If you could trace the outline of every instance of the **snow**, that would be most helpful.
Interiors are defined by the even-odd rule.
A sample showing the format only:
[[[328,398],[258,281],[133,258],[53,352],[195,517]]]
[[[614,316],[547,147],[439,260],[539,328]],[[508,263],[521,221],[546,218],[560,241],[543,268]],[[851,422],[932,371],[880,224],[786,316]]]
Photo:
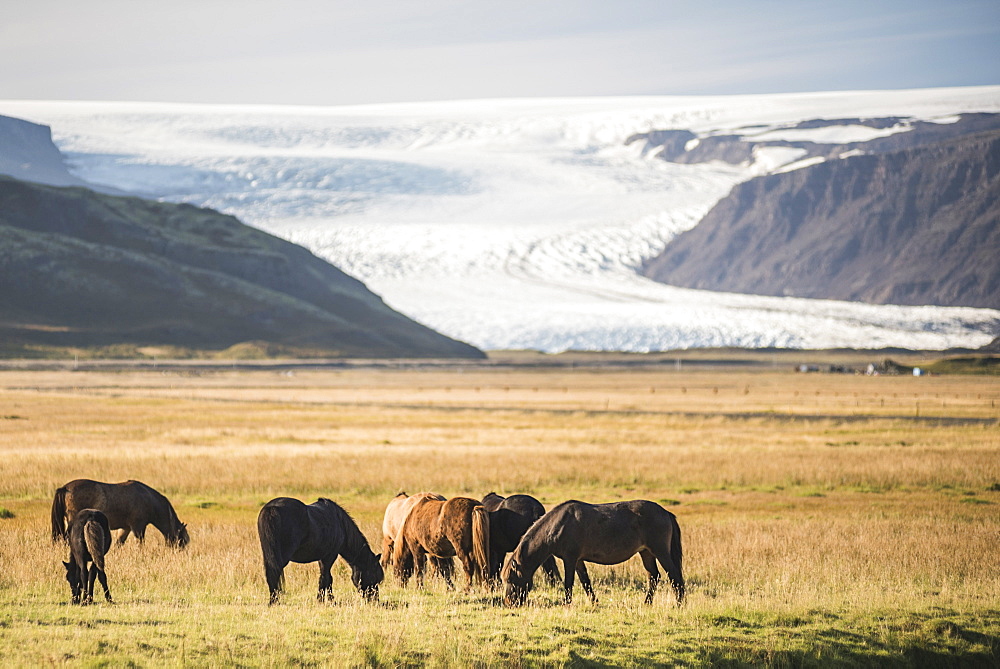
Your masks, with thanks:
[[[713,293],[660,285],[637,276],[635,269],[660,252],[673,236],[692,227],[735,185],[756,175],[811,165],[797,149],[757,147],[751,165],[667,163],[624,141],[632,134],[658,129],[688,129],[700,136],[753,131],[764,137],[807,119],[894,116],[911,119],[941,119],[972,111],[1000,111],[1000,87],[750,96],[489,100],[338,107],[307,107],[0,101],[0,113],[47,124],[76,177],[140,194],[212,207],[304,246],[364,281],[391,306],[440,331],[486,349],[527,348],[549,351],[572,349],[644,351],[706,346],[863,347],[900,346],[935,349],[986,344],[1000,329],[1000,311],[982,309],[879,306],[840,302]],[[862,125],[822,128],[825,138],[855,137]]]
[[[809,129],[787,128],[770,130],[765,132],[759,133],[744,134],[744,138],[756,141],[776,141],[809,142],[828,144],[844,144],[858,142],[865,142],[907,131],[911,128],[904,124],[897,124],[888,128],[880,129],[859,125],[848,124]]]

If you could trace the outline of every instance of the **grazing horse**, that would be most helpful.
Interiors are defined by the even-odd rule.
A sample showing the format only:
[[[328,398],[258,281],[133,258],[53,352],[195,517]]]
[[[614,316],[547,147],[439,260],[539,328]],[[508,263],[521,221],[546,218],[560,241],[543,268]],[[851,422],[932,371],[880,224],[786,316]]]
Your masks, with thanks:
[[[445,501],[424,498],[416,503],[406,518],[396,538],[393,553],[393,562],[396,574],[404,586],[412,574],[416,572],[418,586],[423,586],[423,577],[427,556],[446,558],[457,556],[464,566],[468,581],[467,588],[471,588],[476,578],[488,584],[490,573],[490,533],[489,516],[482,504],[476,500],[465,497],[457,497]],[[442,574],[449,587],[453,586],[449,575]]]
[[[527,531],[504,569],[503,579],[506,583],[505,602],[509,607],[524,604],[534,573],[546,558],[554,555],[563,559],[565,572],[565,602],[571,602],[575,570],[585,591],[596,604],[596,599],[584,562],[612,565],[623,562],[638,553],[650,577],[645,602],[651,605],[660,576],[657,561],[664,567],[679,603],[683,601],[682,551],[680,530],[674,515],[654,502],[642,500],[594,505],[572,500],[556,506],[538,521]]]
[[[51,525],[53,542],[66,537],[64,522],[72,519],[79,510],[89,508],[100,510],[106,515],[111,529],[124,529],[117,541],[119,545],[123,544],[130,533],[134,533],[139,543],[143,542],[147,525],[151,524],[163,534],[169,546],[183,548],[190,542],[186,524],[180,522],[169,500],[159,492],[143,483],[132,480],[121,483],[106,483],[85,479],[77,479],[56,490],[51,510]]]
[[[93,602],[93,592],[96,578],[100,580],[107,602],[112,601],[105,570],[105,556],[111,545],[111,537],[108,518],[100,511],[92,509],[82,509],[72,520],[67,531],[70,548],[69,561],[63,563],[66,569],[66,578],[71,586],[73,604],[89,604]]]
[[[505,498],[491,491],[483,498],[482,502],[490,517],[491,563],[491,583],[498,583],[501,569],[506,554],[514,551],[523,536],[530,526],[545,514],[544,506],[534,497],[523,494],[516,494]],[[542,567],[550,583],[555,586],[561,580],[554,556],[542,562]]]
[[[280,497],[265,503],[259,514],[257,524],[263,556],[265,576],[270,592],[270,604],[277,604],[283,585],[284,569],[289,562],[304,563],[319,562],[320,572],[318,591],[318,600],[323,601],[332,595],[331,567],[340,555],[352,569],[352,582],[366,601],[378,601],[378,587],[385,575],[377,557],[355,522],[345,510],[329,499],[322,498],[308,505],[294,498]]]
[[[440,500],[447,499],[437,493],[423,492],[408,496],[406,492],[399,492],[386,506],[382,524],[383,536],[380,562],[385,567],[391,564],[392,550],[397,535],[408,513],[419,500],[426,498]]]

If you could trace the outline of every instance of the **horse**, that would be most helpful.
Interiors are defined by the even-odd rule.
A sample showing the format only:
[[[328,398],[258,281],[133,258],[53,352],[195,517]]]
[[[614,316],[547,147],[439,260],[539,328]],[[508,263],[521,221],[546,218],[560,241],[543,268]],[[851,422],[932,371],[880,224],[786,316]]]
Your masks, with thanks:
[[[53,543],[66,537],[64,522],[72,519],[79,510],[89,508],[100,510],[106,515],[112,530],[124,529],[116,541],[119,545],[123,544],[131,532],[139,542],[143,542],[147,525],[151,524],[163,534],[169,546],[183,548],[190,542],[186,524],[180,522],[169,500],[156,490],[141,482],[132,480],[121,483],[106,483],[85,479],[77,479],[56,490],[51,510],[51,529]]]
[[[622,563],[638,553],[650,577],[645,602],[651,605],[660,576],[657,561],[663,566],[674,590],[678,604],[683,602],[685,586],[682,571],[682,553],[680,529],[673,514],[654,502],[642,500],[593,505],[571,499],[555,507],[528,529],[504,569],[503,579],[506,584],[505,603],[509,606],[520,606],[526,599],[533,574],[546,559],[553,555],[563,559],[565,572],[565,603],[571,603],[575,570],[585,591],[593,602],[597,602],[584,562],[590,562],[608,565]]]
[[[383,532],[382,551],[380,561],[384,569],[391,565],[394,543],[405,519],[414,505],[422,499],[433,499],[443,501],[445,497],[436,493],[424,492],[409,496],[404,492],[399,492],[389,503],[386,508],[382,526]],[[451,558],[440,558],[431,556],[431,561],[437,572],[449,583],[453,572],[453,562]]]
[[[468,580],[467,589],[478,579],[485,583],[489,583],[490,571],[490,531],[489,516],[482,504],[476,500],[464,496],[447,500],[421,499],[415,504],[406,518],[396,538],[393,553],[393,564],[397,575],[404,587],[415,570],[418,586],[423,586],[423,577],[427,555],[438,558],[449,558],[457,556],[462,563]],[[449,588],[454,587],[449,574],[442,574]]]
[[[338,557],[342,556],[352,570],[351,582],[366,601],[378,601],[378,587],[384,577],[384,572],[376,555],[355,522],[345,510],[329,499],[322,498],[308,505],[294,498],[280,497],[267,502],[259,512],[257,526],[263,557],[265,577],[270,593],[270,605],[277,603],[284,585],[284,569],[289,562],[304,563],[319,562],[320,574],[317,599],[322,602],[332,596],[332,583],[331,568]]]
[[[66,569],[66,578],[71,588],[73,604],[89,604],[93,602],[93,592],[96,578],[100,580],[107,601],[112,603],[112,597],[108,586],[105,568],[105,556],[111,545],[111,536],[108,518],[101,511],[93,509],[83,509],[77,513],[69,525],[67,532],[70,549],[69,562],[62,562]]]
[[[482,502],[490,517],[491,563],[491,583],[498,583],[501,569],[506,554],[514,551],[523,536],[530,526],[545,514],[544,506],[534,497],[523,494],[516,494],[505,498],[491,491],[483,498]],[[550,557],[541,564],[550,584],[555,585],[561,581],[554,556]]]

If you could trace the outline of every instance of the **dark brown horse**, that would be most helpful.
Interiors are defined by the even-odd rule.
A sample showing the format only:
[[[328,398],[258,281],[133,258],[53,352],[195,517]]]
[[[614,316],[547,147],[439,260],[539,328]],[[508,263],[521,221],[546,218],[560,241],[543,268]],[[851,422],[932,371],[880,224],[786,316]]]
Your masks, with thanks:
[[[156,490],[138,481],[131,480],[126,482],[109,484],[87,479],[77,479],[56,490],[51,510],[51,526],[53,542],[66,537],[66,528],[64,524],[72,519],[78,511],[87,508],[100,510],[106,515],[112,530],[124,529],[117,542],[123,544],[130,533],[134,533],[139,542],[143,541],[147,525],[151,524],[163,534],[169,546],[184,548],[189,542],[189,536],[185,524],[180,522],[169,500]]]
[[[506,554],[514,551],[523,536],[531,525],[545,514],[544,506],[531,495],[517,494],[506,497],[490,492],[483,498],[482,502],[490,517],[491,563],[491,583],[498,583],[501,569]],[[561,581],[554,556],[542,562],[542,567],[550,584],[555,585]]]
[[[366,600],[377,601],[379,585],[385,576],[377,555],[371,550],[367,540],[349,514],[332,500],[321,498],[309,506],[294,498],[281,497],[269,501],[260,511],[257,524],[263,556],[265,576],[270,592],[270,604],[276,604],[282,591],[284,569],[289,562],[304,563],[319,562],[320,570],[318,598],[321,602],[332,595],[331,568],[338,557],[343,557],[352,570],[352,583]]]
[[[458,557],[464,567],[470,589],[476,579],[488,584],[490,573],[490,560],[489,556],[490,536],[489,517],[483,505],[476,500],[465,497],[458,497],[444,501],[424,498],[416,503],[405,520],[395,542],[393,554],[393,562],[396,574],[404,586],[412,574],[416,573],[418,585],[422,587],[427,555],[437,558]],[[453,586],[449,575],[443,574],[449,587]]]
[[[70,546],[69,561],[63,563],[66,569],[66,578],[70,585],[74,604],[89,604],[93,602],[93,592],[96,578],[100,580],[107,602],[112,601],[105,570],[105,556],[111,545],[111,537],[108,519],[102,512],[92,509],[83,509],[70,522],[67,533]]]
[[[571,602],[575,571],[585,591],[593,601],[597,601],[584,562],[610,565],[623,562],[638,553],[650,577],[645,602],[652,603],[660,576],[657,561],[664,567],[679,603],[683,601],[685,587],[682,572],[682,553],[680,529],[673,514],[654,502],[642,500],[593,505],[574,500],[562,503],[551,510],[527,531],[504,569],[503,579],[506,584],[505,603],[511,607],[524,604],[534,573],[547,558],[554,555],[563,559],[565,572],[565,602]]]

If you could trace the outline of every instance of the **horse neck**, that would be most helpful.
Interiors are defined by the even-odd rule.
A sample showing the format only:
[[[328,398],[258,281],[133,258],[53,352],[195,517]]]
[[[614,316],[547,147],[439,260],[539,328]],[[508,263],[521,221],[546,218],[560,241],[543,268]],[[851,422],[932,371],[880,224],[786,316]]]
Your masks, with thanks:
[[[166,538],[173,540],[177,539],[180,526],[180,521],[175,511],[169,501],[164,498],[164,504],[154,515],[152,524],[163,533]]]
[[[519,565],[523,574],[530,578],[541,565],[546,560],[553,555],[553,548],[550,542],[545,540],[544,534],[538,531],[532,532],[537,526],[537,522],[524,536],[513,553],[513,557]]]
[[[365,537],[351,517],[345,512],[341,511],[341,522],[344,533],[344,544],[341,554],[348,563],[353,565],[367,554],[371,553],[370,547]]]

